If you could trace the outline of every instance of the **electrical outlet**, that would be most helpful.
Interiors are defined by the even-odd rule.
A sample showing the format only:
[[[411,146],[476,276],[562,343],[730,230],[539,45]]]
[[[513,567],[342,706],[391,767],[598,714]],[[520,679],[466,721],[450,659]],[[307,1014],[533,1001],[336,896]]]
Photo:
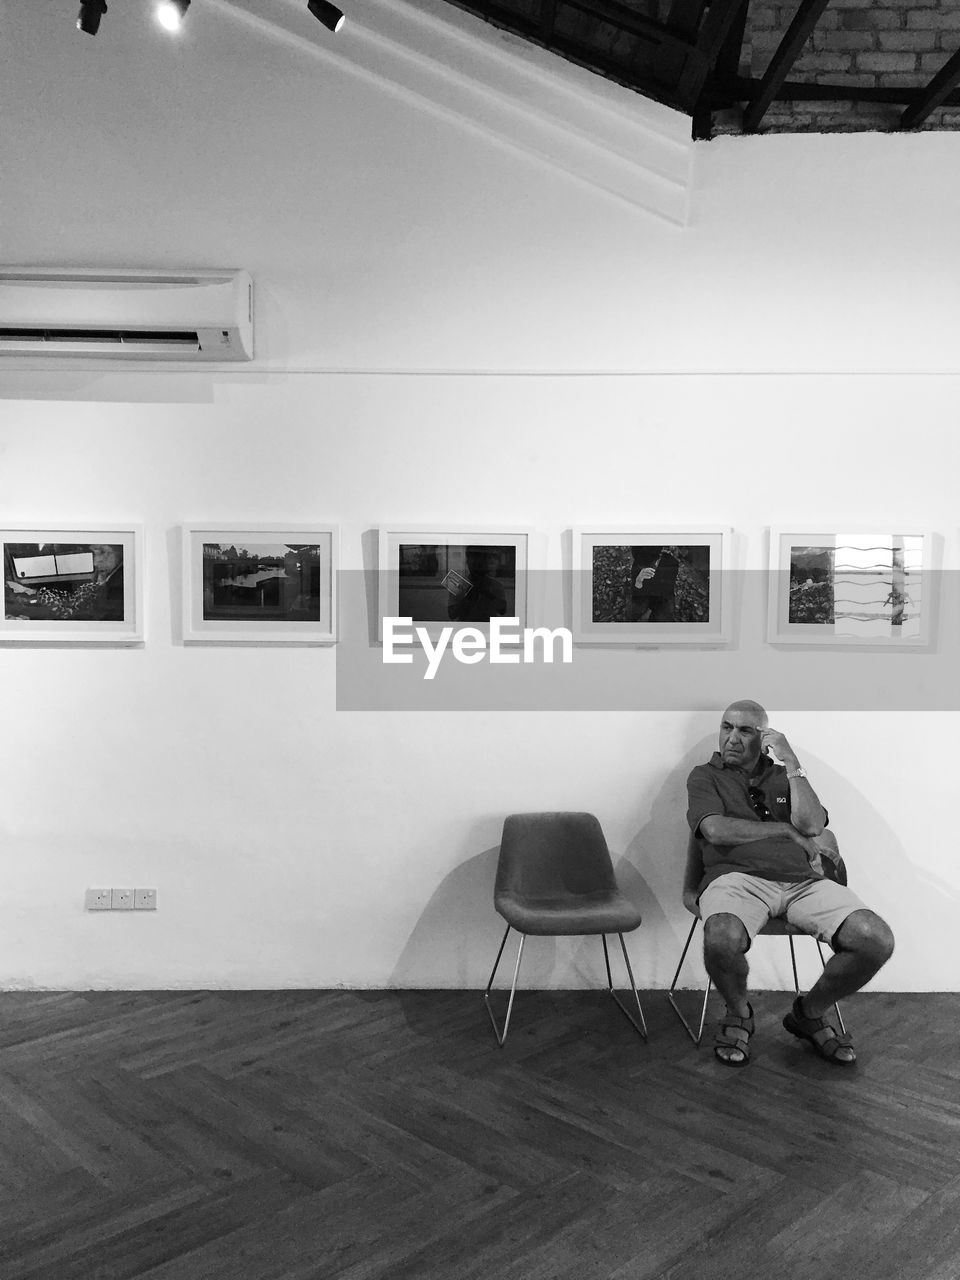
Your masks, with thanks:
[[[134,908],[138,910],[156,910],[157,906],[157,893],[156,889],[150,888],[139,888],[134,890]]]
[[[134,890],[131,888],[113,888],[111,896],[111,909],[116,910],[134,910]]]
[[[112,889],[88,888],[85,893],[85,909],[90,910],[107,910],[111,909],[111,905]]]

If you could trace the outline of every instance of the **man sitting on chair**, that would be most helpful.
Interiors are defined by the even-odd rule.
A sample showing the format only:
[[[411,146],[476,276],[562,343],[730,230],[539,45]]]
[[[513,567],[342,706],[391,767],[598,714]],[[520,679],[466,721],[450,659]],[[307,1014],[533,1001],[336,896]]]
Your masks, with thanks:
[[[810,1042],[824,1059],[849,1066],[857,1059],[849,1036],[839,1034],[824,1016],[831,1005],[862,988],[891,956],[895,940],[888,925],[844,885],[837,883],[831,858],[835,845],[823,837],[827,815],[785,735],[769,727],[766,710],[754,701],[731,703],[722,716],[718,750],[707,764],[695,766],[688,779],[688,822],[701,844],[704,868],[698,904],[704,927],[704,959],[707,972],[727,1005],[713,1050],[721,1064],[745,1066],[750,1058],[749,1039],[754,1030],[753,1010],[747,999],[748,952],[752,939],[771,917],[779,917],[832,946],[834,954],[807,995],[798,996],[782,1023],[790,1033]]]

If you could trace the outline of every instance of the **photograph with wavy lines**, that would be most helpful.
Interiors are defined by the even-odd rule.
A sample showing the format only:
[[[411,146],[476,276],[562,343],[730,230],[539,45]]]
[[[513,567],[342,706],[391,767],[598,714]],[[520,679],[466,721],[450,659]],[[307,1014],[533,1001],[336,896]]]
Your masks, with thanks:
[[[790,543],[787,624],[830,627],[835,635],[866,640],[920,638],[923,609],[923,576],[924,536],[919,534],[837,534],[813,544]]]

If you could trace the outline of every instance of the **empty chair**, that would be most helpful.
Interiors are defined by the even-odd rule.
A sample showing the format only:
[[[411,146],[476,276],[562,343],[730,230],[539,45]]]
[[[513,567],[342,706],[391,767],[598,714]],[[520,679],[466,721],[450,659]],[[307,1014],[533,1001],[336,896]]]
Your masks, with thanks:
[[[509,1027],[526,936],[601,935],[609,992],[641,1036],[648,1034],[623,935],[641,925],[641,911],[619,889],[601,824],[593,814],[577,812],[548,812],[509,815],[504,822],[493,903],[507,924],[484,997],[500,1046],[504,1043]],[[491,1006],[491,990],[511,927],[521,935],[502,1033]],[[624,1004],[613,985],[606,936],[609,932],[619,937],[637,1016]]]
[[[684,905],[694,918],[668,993],[668,999],[692,1039],[699,1045],[705,1024],[708,1000],[712,985],[709,979],[704,993],[697,1032],[693,1030],[677,1003],[676,990],[681,971],[700,919],[697,901],[699,887],[704,873],[701,851],[697,838],[691,833],[689,837],[682,895]],[[813,936],[779,918],[772,918],[760,931],[760,936],[785,936],[789,938],[790,951],[795,990],[799,996],[800,990],[794,945],[794,936]],[[819,839],[833,847],[836,855],[836,877],[841,884],[847,884],[846,870],[833,833],[826,828]],[[820,955],[821,965],[825,966],[823,947],[819,939],[814,937]],[[841,1033],[846,1032],[839,1006],[835,1006]]]

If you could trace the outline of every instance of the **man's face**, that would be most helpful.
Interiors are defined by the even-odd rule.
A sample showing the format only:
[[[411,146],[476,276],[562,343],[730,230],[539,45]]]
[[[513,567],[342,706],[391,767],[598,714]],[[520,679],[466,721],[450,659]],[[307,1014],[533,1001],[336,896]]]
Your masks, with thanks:
[[[761,750],[761,731],[765,726],[765,720],[753,713],[731,706],[725,712],[721,721],[719,740],[719,750],[724,764],[730,767],[735,767],[749,773],[753,771],[760,758]]]

